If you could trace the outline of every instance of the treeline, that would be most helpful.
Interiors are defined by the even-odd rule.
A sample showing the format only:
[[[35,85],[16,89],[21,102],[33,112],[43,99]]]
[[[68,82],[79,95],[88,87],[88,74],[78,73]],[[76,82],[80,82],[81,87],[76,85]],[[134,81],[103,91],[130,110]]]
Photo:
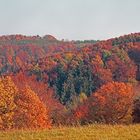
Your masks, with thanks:
[[[42,37],[36,36],[32,37],[28,37],[20,35],[4,36],[0,37],[0,72],[1,76],[0,85],[0,129],[17,128],[49,128],[53,125],[63,125],[95,123],[125,123],[140,122],[140,101],[138,80],[140,79],[140,33],[136,33],[104,41],[87,41],[73,42],[58,41],[52,36],[46,36]]]

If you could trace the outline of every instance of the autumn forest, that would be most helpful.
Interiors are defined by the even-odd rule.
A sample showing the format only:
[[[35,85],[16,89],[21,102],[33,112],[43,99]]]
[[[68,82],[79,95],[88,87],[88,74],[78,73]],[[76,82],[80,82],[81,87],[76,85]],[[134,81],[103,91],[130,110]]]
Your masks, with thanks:
[[[0,130],[19,129],[29,129],[50,128],[54,126],[71,126],[93,124],[97,123],[106,124],[129,124],[140,123],[140,45],[140,33],[135,33],[105,40],[85,40],[83,41],[79,40],[75,41],[57,40],[54,36],[48,35],[42,37],[38,36],[34,36],[14,35],[0,36]]]

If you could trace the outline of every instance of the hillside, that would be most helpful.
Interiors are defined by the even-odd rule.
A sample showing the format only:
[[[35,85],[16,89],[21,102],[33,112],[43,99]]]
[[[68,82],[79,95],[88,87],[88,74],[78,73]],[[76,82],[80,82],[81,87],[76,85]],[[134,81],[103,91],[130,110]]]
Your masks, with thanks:
[[[98,41],[93,40],[77,41],[61,41],[50,35],[47,35],[43,37],[37,36],[29,36],[17,35],[1,36],[0,39],[0,116],[0,129],[11,129],[15,128],[17,129],[28,128],[32,129],[37,128],[51,128],[52,126],[67,125],[74,125],[79,124],[83,125],[91,123],[97,123],[113,124],[119,123],[123,124],[140,123],[140,98],[138,97],[139,93],[140,67],[140,33],[136,33],[132,34],[121,36],[121,37]]]
[[[127,51],[131,51],[131,46],[134,50],[135,48],[136,50],[139,45],[140,40],[140,36],[139,32],[134,34],[127,35],[116,38],[110,39],[106,41],[97,41],[97,44],[95,40],[75,41],[71,41],[67,42],[58,40],[54,37],[50,35],[47,35],[43,37],[37,36],[29,36],[17,35],[1,36],[0,39],[0,65],[1,73],[4,73],[10,71],[15,71],[19,69],[25,65],[27,63],[33,61],[37,61],[41,58],[43,58],[57,54],[63,54],[70,52],[74,53],[74,55],[77,51],[80,52],[85,52],[85,50],[89,49],[89,51],[93,51],[96,47],[100,49],[108,49],[106,50],[112,49],[113,46],[118,46],[116,47],[121,48]],[[130,52],[130,56],[133,55]],[[134,53],[135,50],[131,52]]]

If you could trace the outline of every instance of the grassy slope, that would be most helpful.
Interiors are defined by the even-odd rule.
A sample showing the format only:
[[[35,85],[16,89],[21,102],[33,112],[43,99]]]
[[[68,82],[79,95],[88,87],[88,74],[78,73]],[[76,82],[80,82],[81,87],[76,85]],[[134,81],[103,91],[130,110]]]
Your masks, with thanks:
[[[70,127],[54,128],[50,130],[30,131],[20,131],[4,132],[0,132],[0,140],[140,140],[140,125],[131,125],[127,126],[119,125],[114,126],[108,125],[90,125],[92,126],[76,127]]]

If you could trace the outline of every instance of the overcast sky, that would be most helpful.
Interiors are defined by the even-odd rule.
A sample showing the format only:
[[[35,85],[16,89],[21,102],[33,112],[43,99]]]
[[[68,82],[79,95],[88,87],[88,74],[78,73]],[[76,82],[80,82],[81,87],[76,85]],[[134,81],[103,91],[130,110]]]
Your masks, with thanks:
[[[84,40],[85,39],[105,39],[133,32],[140,32],[140,0],[0,0],[0,35],[16,34],[33,35],[38,35],[42,36],[46,34],[50,34],[54,36],[59,39],[67,39],[72,40],[72,39],[76,40],[80,39]]]

